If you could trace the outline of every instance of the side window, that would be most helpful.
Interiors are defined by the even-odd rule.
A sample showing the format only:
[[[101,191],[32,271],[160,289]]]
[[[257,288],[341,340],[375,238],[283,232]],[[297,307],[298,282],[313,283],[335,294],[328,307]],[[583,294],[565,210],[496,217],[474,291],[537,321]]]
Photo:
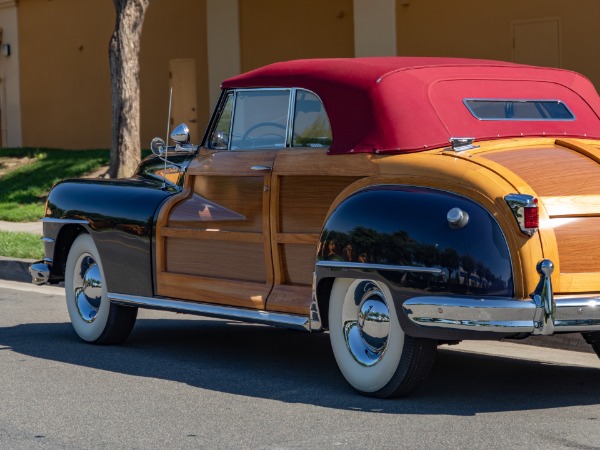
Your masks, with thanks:
[[[295,101],[295,114],[293,126],[292,147],[330,147],[332,140],[332,134],[329,120],[321,100],[313,93],[303,90],[298,90]]]
[[[233,119],[233,128],[230,149],[279,148],[285,147],[286,141],[290,90],[275,90],[265,89],[263,90],[243,90],[237,91]]]
[[[211,135],[208,146],[212,149],[227,149],[230,137],[231,123],[233,107],[233,101],[234,97],[233,93],[229,93],[226,99],[216,126]]]

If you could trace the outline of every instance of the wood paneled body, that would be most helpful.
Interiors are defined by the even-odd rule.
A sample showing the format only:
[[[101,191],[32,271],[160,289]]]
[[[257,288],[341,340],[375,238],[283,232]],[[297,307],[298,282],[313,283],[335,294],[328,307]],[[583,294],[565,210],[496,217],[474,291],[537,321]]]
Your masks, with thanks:
[[[157,294],[195,301],[219,303],[298,314],[308,314],[311,302],[311,287],[318,240],[326,217],[336,199],[350,184],[377,171],[376,159],[369,155],[329,156],[325,149],[295,148],[276,151],[211,151],[204,149],[188,169],[185,192],[161,211],[158,231]]]
[[[270,215],[275,287],[279,289],[268,301],[267,308],[271,310],[287,310],[292,304],[294,309],[308,312],[311,300],[311,286],[318,240],[327,215],[338,196],[351,184],[364,177],[377,173],[377,159],[369,155],[328,155],[325,149],[303,148],[294,148],[280,151],[276,158],[272,181],[272,191]],[[289,295],[289,304],[284,299]]]
[[[500,164],[523,179],[539,199],[542,210],[546,215],[541,217],[540,233],[546,248],[545,253],[549,258],[550,249],[554,248],[555,256],[551,257],[555,263],[558,272],[558,281],[554,286],[557,293],[575,293],[600,291],[600,152],[597,147],[587,143],[568,139],[529,148],[516,148],[494,151],[483,154],[484,158]]]
[[[202,149],[199,156],[191,163],[187,173],[185,194],[176,204],[167,206],[160,214],[157,246],[162,254],[157,260],[157,294],[189,300],[228,304],[253,308],[264,308],[273,283],[273,269],[268,215],[269,211],[271,170],[275,156],[275,150],[255,151],[251,152],[213,151]],[[237,283],[244,289],[231,289],[231,283]]]

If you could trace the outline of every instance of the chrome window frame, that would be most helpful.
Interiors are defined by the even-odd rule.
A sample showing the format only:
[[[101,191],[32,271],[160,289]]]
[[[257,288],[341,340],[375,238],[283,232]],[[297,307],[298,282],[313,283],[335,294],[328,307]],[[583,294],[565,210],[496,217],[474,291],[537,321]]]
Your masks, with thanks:
[[[576,120],[576,116],[564,101],[557,99],[545,99],[523,98],[464,98],[463,103],[473,117],[480,121],[513,121],[536,122],[571,122]],[[469,101],[496,102],[517,102],[521,103],[534,102],[554,102],[563,105],[571,116],[571,118],[562,119],[552,118],[484,118],[480,117],[476,114],[468,103]]]
[[[231,149],[232,136],[237,102],[237,93],[242,92],[275,91],[288,91],[289,94],[284,147],[277,148],[278,151],[281,148],[301,148],[299,147],[292,147],[293,136],[293,132],[296,110],[296,98],[298,91],[302,91],[307,92],[313,95],[320,101],[324,111],[330,123],[329,115],[321,98],[313,91],[305,88],[287,87],[270,87],[268,88],[231,88],[223,90],[210,124],[209,130],[204,141],[206,148],[213,150],[220,150],[209,147],[211,137],[217,126],[229,95],[233,95],[233,104],[227,149],[220,149],[224,151],[253,151],[253,149]],[[319,148],[327,149],[331,146],[324,146]]]

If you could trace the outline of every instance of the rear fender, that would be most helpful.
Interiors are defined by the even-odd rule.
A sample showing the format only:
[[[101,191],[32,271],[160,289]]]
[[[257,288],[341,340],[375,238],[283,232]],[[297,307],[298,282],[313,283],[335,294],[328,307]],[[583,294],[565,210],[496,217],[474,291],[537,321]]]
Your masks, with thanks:
[[[384,281],[392,292],[397,311],[402,311],[402,302],[418,296],[453,295],[514,297],[513,272],[509,248],[503,232],[497,222],[487,210],[473,200],[448,192],[430,188],[389,185],[380,185],[363,189],[349,196],[335,208],[326,222],[320,238],[317,257],[316,290],[320,310],[325,309],[328,302],[328,290],[321,287],[331,285],[331,278],[369,278]],[[452,225],[448,218],[449,211],[457,207],[467,218],[462,224]],[[407,333],[418,335],[418,330],[400,317],[403,327]]]

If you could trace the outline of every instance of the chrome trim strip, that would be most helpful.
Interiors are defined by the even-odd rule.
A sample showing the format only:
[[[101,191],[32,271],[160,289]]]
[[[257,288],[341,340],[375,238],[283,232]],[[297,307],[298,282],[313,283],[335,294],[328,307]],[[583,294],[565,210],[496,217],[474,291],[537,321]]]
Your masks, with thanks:
[[[257,310],[243,309],[210,304],[196,303],[186,301],[163,298],[154,298],[142,297],[116,293],[108,293],[109,300],[116,304],[183,313],[248,322],[270,325],[299,330],[310,331],[310,318],[305,316],[300,316]]]
[[[55,241],[55,239],[43,236],[39,239],[43,242],[46,243],[54,243]]]
[[[53,259],[48,257],[44,257],[42,261],[43,262],[51,264],[53,263]]]
[[[89,220],[75,219],[62,219],[45,217],[40,219],[43,223],[49,223],[68,224],[89,224]]]
[[[403,305],[403,311],[412,322],[420,326],[462,330],[480,331],[485,332],[542,334],[548,329],[543,327],[539,320],[540,309],[533,300],[520,300],[505,298],[488,299],[459,297],[436,297],[430,296],[408,299]],[[579,297],[555,297],[554,332],[571,332],[600,331],[600,295]]]
[[[376,270],[384,270],[408,272],[438,274],[442,273],[442,269],[429,267],[409,266],[388,265],[382,264],[359,263],[340,261],[327,261],[323,260],[316,263],[317,267],[325,268],[338,269]]]

